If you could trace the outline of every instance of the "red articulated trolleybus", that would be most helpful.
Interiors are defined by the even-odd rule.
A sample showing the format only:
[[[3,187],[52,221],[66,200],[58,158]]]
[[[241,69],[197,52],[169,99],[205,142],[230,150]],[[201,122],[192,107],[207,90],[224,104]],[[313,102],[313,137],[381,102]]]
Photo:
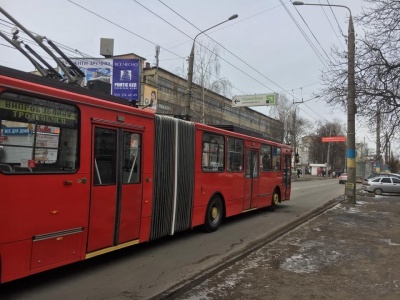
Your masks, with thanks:
[[[291,147],[286,145],[214,127],[160,115],[128,105],[126,100],[58,80],[55,74],[45,74],[47,78],[0,66],[0,253],[0,283],[6,282],[136,244],[149,241],[202,225],[209,232],[216,231],[223,218],[265,207],[273,207],[290,197]]]

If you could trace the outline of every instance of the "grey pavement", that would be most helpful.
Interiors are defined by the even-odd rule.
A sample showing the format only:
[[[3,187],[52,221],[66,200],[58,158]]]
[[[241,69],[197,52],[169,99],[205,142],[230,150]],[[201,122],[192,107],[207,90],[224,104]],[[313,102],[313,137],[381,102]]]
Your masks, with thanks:
[[[165,297],[169,299],[197,299],[201,300],[218,299],[383,299],[400,299],[400,196],[378,196],[374,197],[362,196],[358,194],[356,206],[343,201],[291,231],[220,271],[199,284],[189,286]]]

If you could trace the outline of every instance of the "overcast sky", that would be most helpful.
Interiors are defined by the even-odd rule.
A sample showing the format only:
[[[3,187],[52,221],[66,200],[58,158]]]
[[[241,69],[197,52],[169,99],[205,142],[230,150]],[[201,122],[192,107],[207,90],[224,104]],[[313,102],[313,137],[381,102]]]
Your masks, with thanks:
[[[155,46],[160,45],[160,67],[175,73],[187,72],[187,58],[190,52],[194,37],[200,32],[197,28],[204,30],[225,20],[236,13],[239,17],[207,32],[207,35],[221,44],[221,77],[226,77],[233,85],[232,95],[269,93],[273,92],[284,93],[291,99],[307,101],[317,95],[321,87],[319,78],[321,70],[327,67],[326,61],[333,44],[344,50],[348,47],[342,33],[347,35],[349,14],[347,9],[311,6],[294,6],[287,0],[117,0],[110,1],[95,0],[1,0],[0,5],[4,9],[28,29],[63,45],[70,47],[71,51],[65,51],[68,56],[81,57],[79,52],[92,57],[100,57],[100,38],[114,38],[114,55],[133,53],[145,58],[153,65],[155,61]],[[347,119],[346,112],[337,109],[333,111],[321,99],[315,99],[299,105],[300,115],[314,123],[323,122],[337,118],[345,124]],[[0,38],[0,64],[9,67],[30,72],[33,68],[26,58]],[[360,13],[364,4],[362,0],[310,0],[305,3],[345,5],[349,7],[354,17]],[[357,142],[366,141],[370,147],[374,147],[375,138],[366,131],[357,129]],[[5,17],[0,15],[0,30],[9,33],[10,29]],[[202,43],[208,43],[209,39],[206,35],[201,35],[197,40]],[[256,108],[262,112],[269,115],[268,108]],[[316,51],[302,34],[301,30],[305,32]],[[361,35],[363,29],[355,27],[355,31]]]

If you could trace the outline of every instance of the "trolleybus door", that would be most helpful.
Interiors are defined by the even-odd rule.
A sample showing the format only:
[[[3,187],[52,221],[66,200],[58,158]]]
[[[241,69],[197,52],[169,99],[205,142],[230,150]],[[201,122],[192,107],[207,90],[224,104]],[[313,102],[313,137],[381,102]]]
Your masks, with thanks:
[[[285,155],[284,157],[284,161],[283,188],[284,188],[283,195],[282,194],[283,199],[288,200],[290,199],[291,187],[291,155]]]
[[[116,128],[94,126],[93,142],[92,171],[92,188],[90,210],[89,232],[88,243],[88,252],[116,245],[137,239],[139,235],[140,218],[142,191],[140,174],[141,164],[141,135],[121,128],[115,129]]]
[[[246,157],[245,176],[245,190],[244,205],[243,210],[250,209],[256,207],[257,203],[259,179],[259,162],[258,164],[259,156],[259,151],[254,150],[250,149],[246,149],[245,153]]]

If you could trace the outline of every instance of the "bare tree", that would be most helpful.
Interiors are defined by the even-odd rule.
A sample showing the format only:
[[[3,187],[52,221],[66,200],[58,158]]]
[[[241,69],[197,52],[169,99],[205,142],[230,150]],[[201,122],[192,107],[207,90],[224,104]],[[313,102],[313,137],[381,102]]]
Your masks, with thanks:
[[[322,142],[322,137],[336,136],[340,136],[344,135],[343,129],[340,120],[335,120],[332,122],[328,122],[324,124],[319,124],[315,135],[312,136],[312,141],[310,145],[309,153],[310,157],[310,161],[317,163],[329,163],[333,170],[343,171],[345,167],[346,146],[344,142],[332,142],[330,143]]]
[[[227,97],[231,97],[232,84],[230,82],[227,78],[219,78],[221,69],[219,53],[220,49],[218,45],[211,41],[207,44],[201,43],[197,43],[195,50],[195,57],[193,81],[200,87],[200,100],[202,104],[202,109],[201,113],[204,123],[204,112],[206,103],[205,99],[208,91],[212,91]]]
[[[400,45],[400,0],[363,0],[371,6],[365,10],[355,20],[366,29],[357,35],[356,56],[356,94],[357,114],[360,120],[364,120],[365,124],[370,126],[371,131],[375,129],[377,110],[379,109],[382,116],[381,130],[387,134],[391,139],[395,138],[399,139],[400,127],[400,59],[399,51]],[[327,102],[334,106],[342,106],[345,110],[347,101],[347,53],[334,48],[331,53],[335,60],[331,62],[329,71],[323,72],[321,76],[325,86],[323,92],[326,96]],[[382,145],[384,145],[383,140],[385,135],[382,135]]]
[[[300,117],[298,113],[297,106],[291,102],[285,94],[280,94],[279,99],[276,106],[271,107],[271,112],[272,116],[282,122],[283,126],[277,135],[279,139],[286,143],[290,143],[295,149],[299,145],[301,138],[306,134],[308,129],[311,127],[311,123],[307,119]]]

